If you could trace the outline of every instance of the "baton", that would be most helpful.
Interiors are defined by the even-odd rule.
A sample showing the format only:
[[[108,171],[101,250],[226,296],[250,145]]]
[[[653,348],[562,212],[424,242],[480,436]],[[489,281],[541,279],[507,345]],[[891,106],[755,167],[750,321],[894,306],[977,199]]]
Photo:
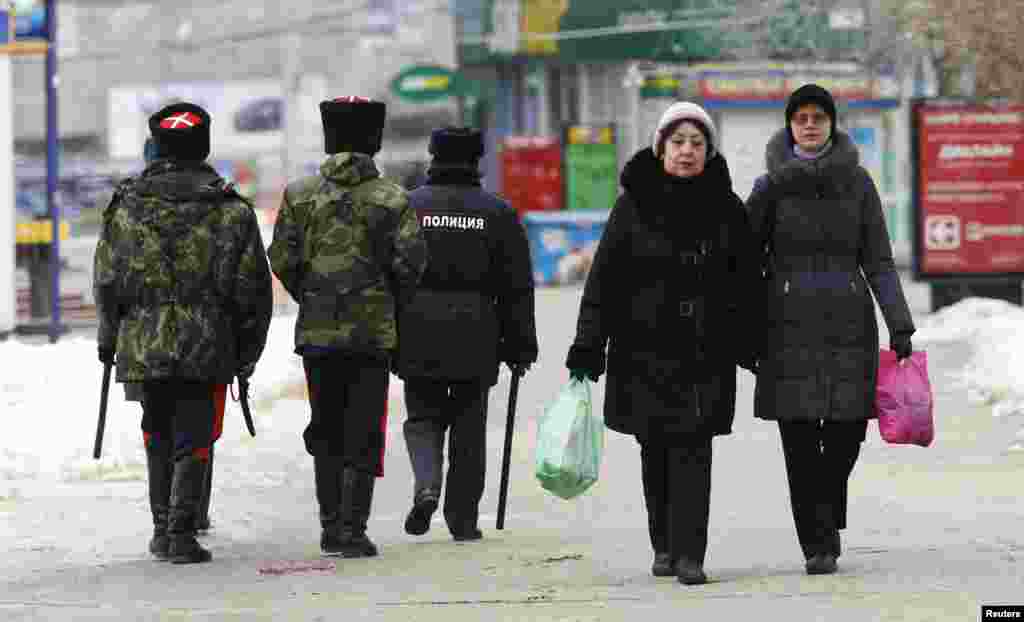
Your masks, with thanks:
[[[111,374],[112,364],[108,363],[104,363],[104,368],[102,384],[98,419],[93,454],[94,459],[99,460],[101,455],[102,444],[104,432],[109,389]]]
[[[510,388],[508,412],[507,416],[501,477],[496,525],[496,529],[500,530],[504,529],[510,463],[516,405],[520,377],[522,373],[520,365],[515,365],[512,369],[512,379]]]

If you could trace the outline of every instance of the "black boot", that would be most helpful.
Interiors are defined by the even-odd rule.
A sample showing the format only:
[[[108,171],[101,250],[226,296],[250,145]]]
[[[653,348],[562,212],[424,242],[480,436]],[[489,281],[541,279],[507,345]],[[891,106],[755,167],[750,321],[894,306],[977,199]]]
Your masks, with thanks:
[[[316,494],[320,510],[319,515],[322,528],[321,532],[320,547],[323,554],[327,556],[334,556],[341,555],[343,551],[342,525],[340,512],[342,503],[342,464],[339,458],[328,456],[318,457],[314,456],[314,463]]]
[[[200,546],[196,538],[195,524],[207,468],[206,461],[190,455],[175,462],[172,483],[168,530],[170,540],[169,551],[169,560],[176,564],[209,562],[212,558],[209,551]]]
[[[430,488],[416,492],[414,499],[413,506],[406,519],[404,527],[406,532],[411,535],[423,535],[429,530],[432,517],[439,504],[439,491]]]
[[[341,556],[347,558],[372,557],[378,555],[378,549],[366,535],[367,523],[370,515],[376,475],[347,467],[342,471],[342,496],[341,513],[342,531]]]
[[[834,528],[830,543],[830,552],[837,560],[840,556],[842,551],[840,531]]]
[[[654,560],[651,571],[654,577],[666,577],[675,575],[676,570],[670,553],[655,553]]]
[[[814,575],[831,574],[835,573],[838,569],[835,556],[830,553],[820,553],[812,556],[806,563],[805,568],[808,575]]]
[[[209,516],[210,500],[212,485],[212,479],[214,455],[214,448],[212,444],[209,451],[209,457],[206,475],[205,479],[196,522],[197,531],[202,535],[210,529],[211,525]]]
[[[816,505],[816,512],[817,524],[815,525],[812,555],[805,564],[806,573],[810,575],[831,574],[837,572],[836,549],[840,546],[837,539],[838,533],[835,524],[832,504],[824,502]]]
[[[684,558],[677,563],[676,572],[678,582],[687,585],[698,585],[707,583],[707,578],[700,563],[688,560]]]
[[[168,560],[169,538],[167,532],[173,470],[170,453],[158,445],[154,448],[146,447],[149,499],[154,528],[153,536],[149,543],[149,550],[158,560]]]

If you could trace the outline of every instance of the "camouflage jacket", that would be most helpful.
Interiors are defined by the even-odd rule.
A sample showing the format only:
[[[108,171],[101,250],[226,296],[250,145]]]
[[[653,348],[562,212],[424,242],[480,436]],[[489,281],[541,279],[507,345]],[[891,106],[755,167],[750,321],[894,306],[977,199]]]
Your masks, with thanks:
[[[295,330],[295,346],[298,353],[327,349],[381,356],[397,348],[396,306],[412,294],[426,266],[426,244],[413,210],[409,206],[404,189],[382,178],[371,157],[356,153],[333,154],[321,165],[320,175],[303,178],[287,185],[269,251],[271,268],[300,307]]]
[[[98,346],[116,350],[117,381],[128,382],[168,378],[226,383],[240,370],[254,367],[264,348],[272,310],[271,278],[254,210],[206,164],[156,161],[140,175],[121,183],[103,215],[103,227],[94,258],[94,291],[100,323],[98,331]]]

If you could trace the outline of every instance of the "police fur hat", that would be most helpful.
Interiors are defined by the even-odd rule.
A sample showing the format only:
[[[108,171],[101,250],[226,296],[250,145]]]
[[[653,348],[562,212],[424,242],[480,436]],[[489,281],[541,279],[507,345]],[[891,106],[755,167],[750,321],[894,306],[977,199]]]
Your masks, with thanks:
[[[183,160],[202,161],[208,157],[210,150],[210,115],[202,108],[189,102],[181,102],[164,107],[151,116],[148,123],[150,132],[156,145],[156,152],[161,157]]]
[[[470,163],[475,163],[483,156],[485,149],[482,133],[477,129],[466,127],[446,127],[433,130],[431,136],[428,150],[435,160],[443,162]]]
[[[358,96],[346,96],[323,102],[319,104],[323,125],[325,141],[325,153],[330,154],[345,152],[354,152],[373,155],[380,151],[386,114],[385,103]]]
[[[792,140],[792,133],[790,127],[790,121],[797,110],[802,106],[808,104],[815,104],[821,107],[826,114],[830,118],[832,131],[836,130],[836,104],[830,92],[817,84],[809,83],[800,87],[793,92],[788,99],[785,111],[786,126]]]

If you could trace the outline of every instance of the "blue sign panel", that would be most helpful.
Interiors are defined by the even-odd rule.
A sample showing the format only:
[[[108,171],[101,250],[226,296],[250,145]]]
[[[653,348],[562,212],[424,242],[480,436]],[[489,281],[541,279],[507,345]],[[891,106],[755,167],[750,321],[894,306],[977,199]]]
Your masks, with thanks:
[[[20,0],[15,3],[14,9],[15,15],[15,38],[19,40],[28,39],[45,39],[47,36],[45,2],[41,0]]]

